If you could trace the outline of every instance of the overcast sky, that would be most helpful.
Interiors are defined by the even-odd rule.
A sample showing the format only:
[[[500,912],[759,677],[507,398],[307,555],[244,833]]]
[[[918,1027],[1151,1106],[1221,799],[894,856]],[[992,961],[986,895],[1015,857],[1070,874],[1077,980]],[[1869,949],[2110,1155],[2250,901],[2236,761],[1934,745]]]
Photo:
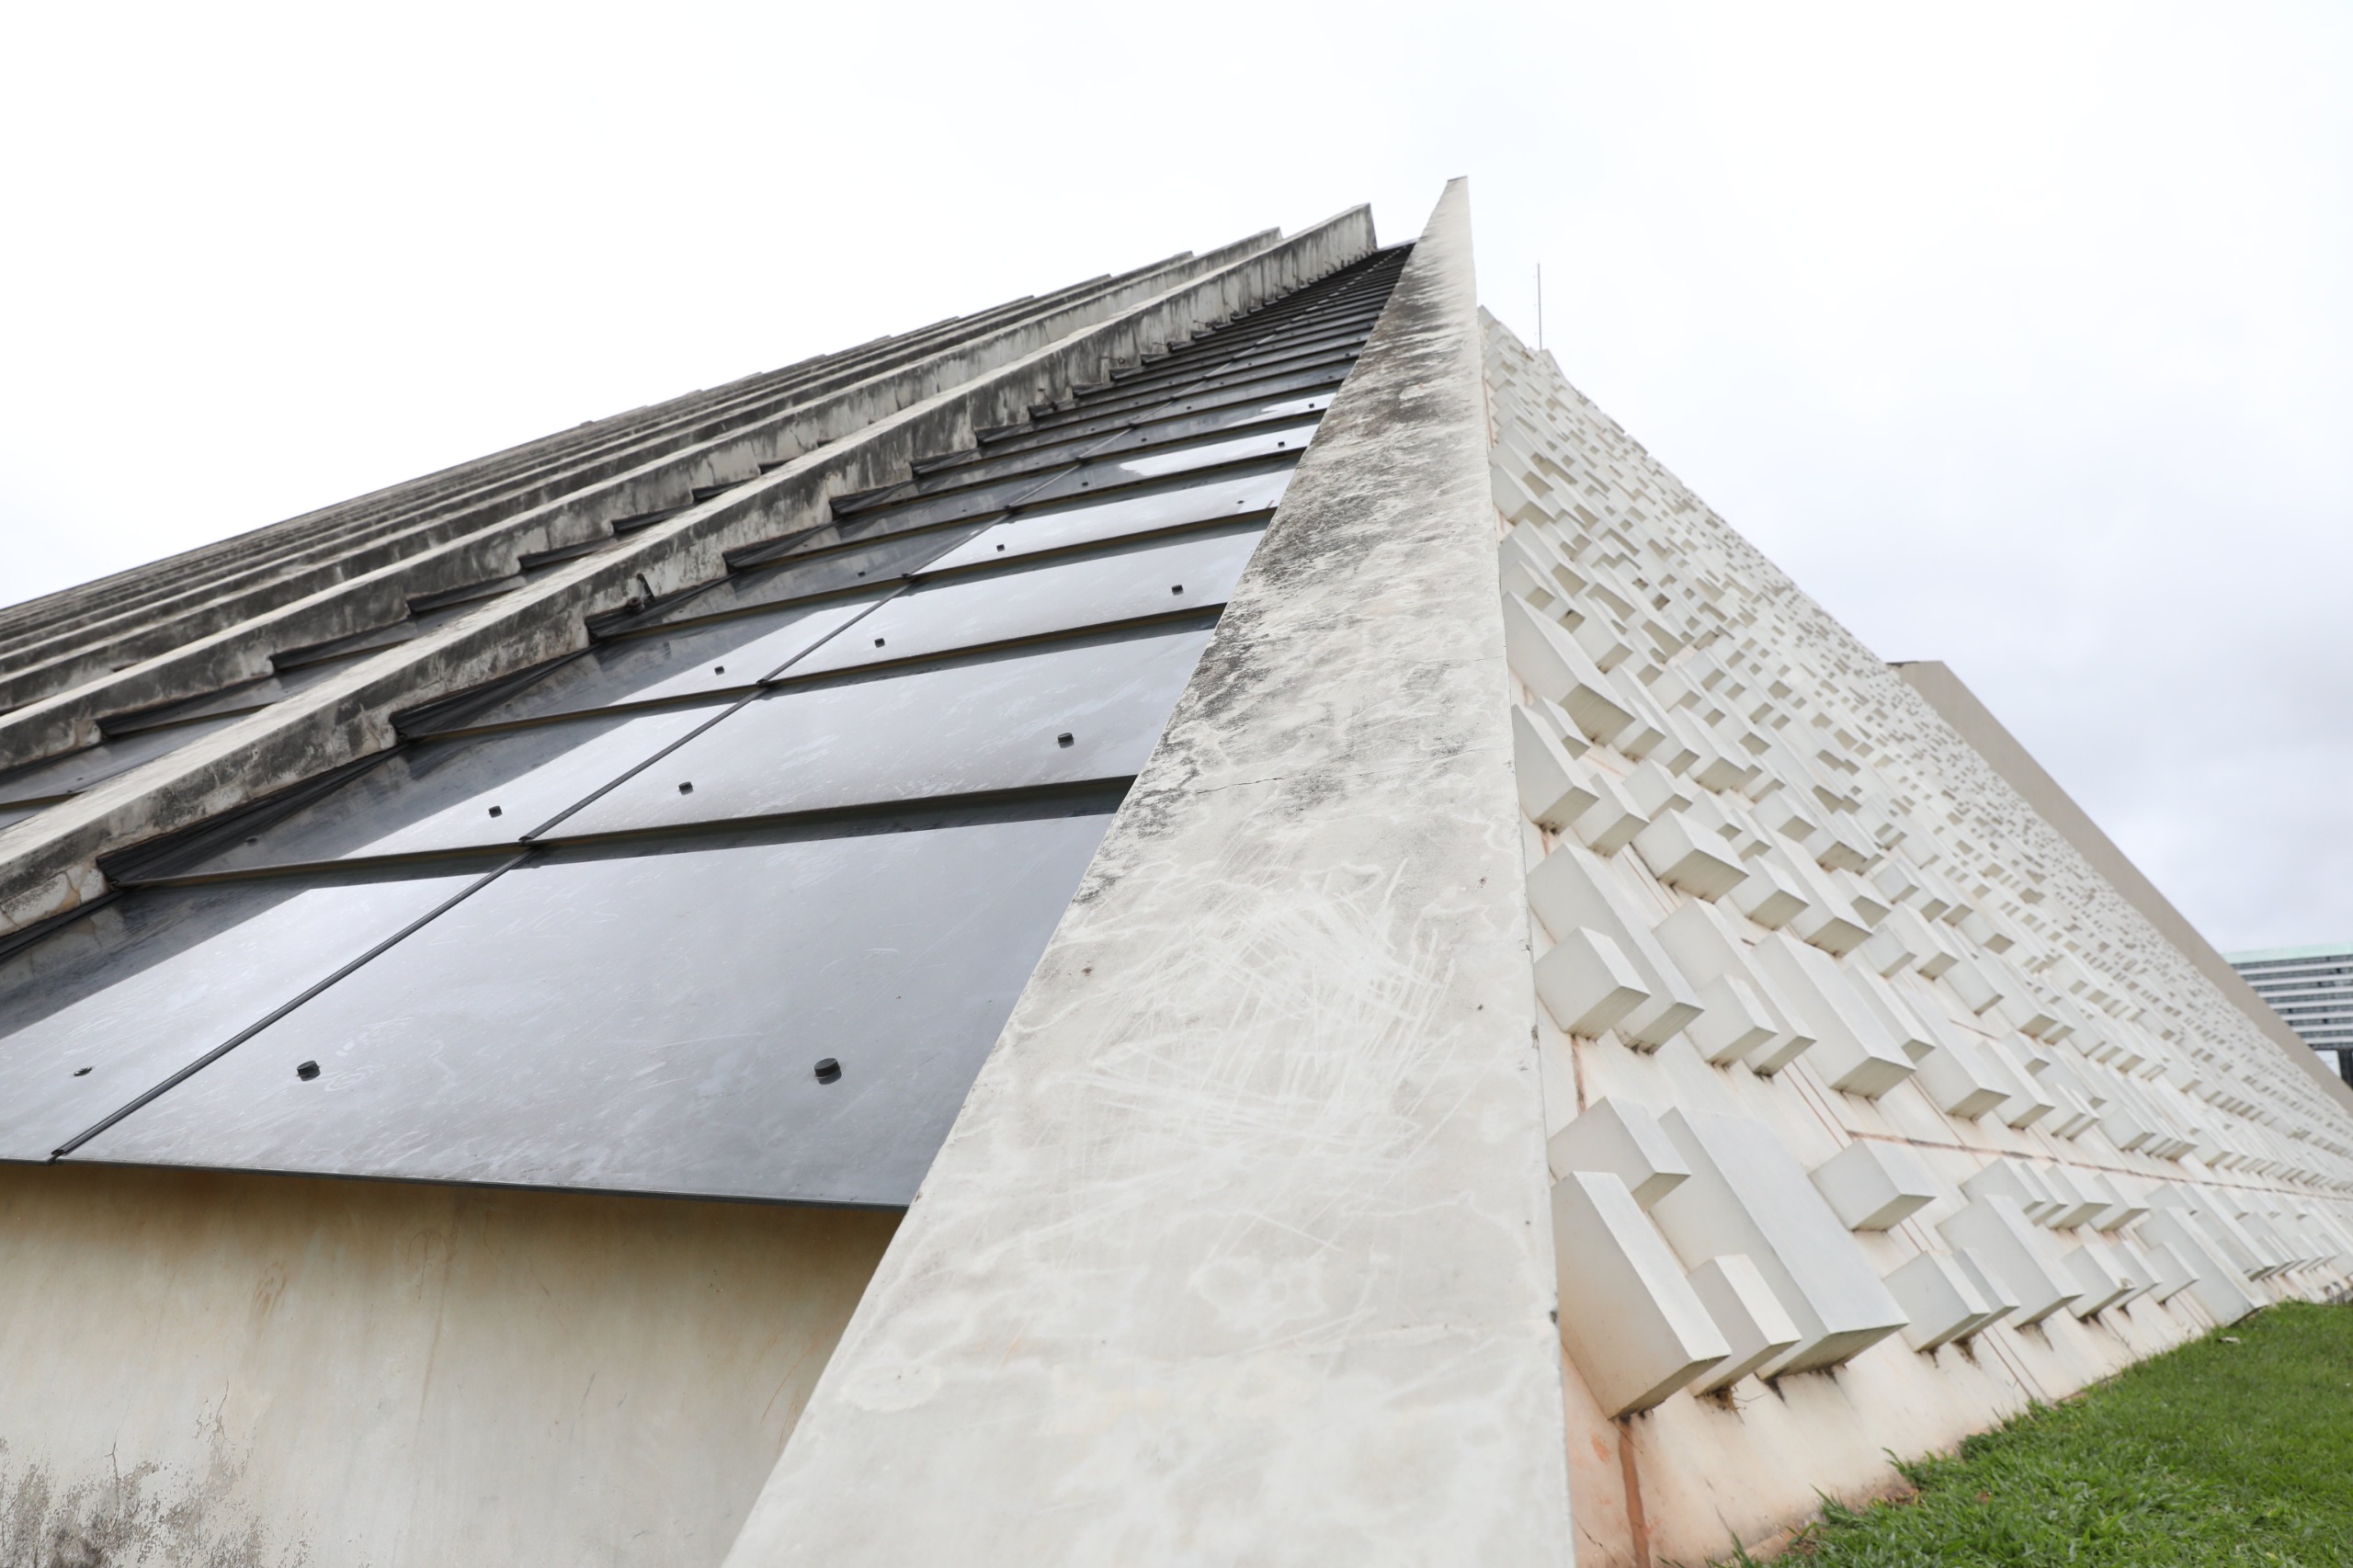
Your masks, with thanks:
[[[1531,338],[1540,260],[1547,340],[1569,375],[1882,655],[1947,660],[2209,937],[2225,948],[2353,938],[2353,6],[2248,5],[1685,5],[696,6],[17,6],[0,30],[9,66],[0,115],[0,602],[30,597],[598,415],[1099,273],[1372,201],[1384,239],[1412,237],[1449,175],[1471,175],[1483,300]]]

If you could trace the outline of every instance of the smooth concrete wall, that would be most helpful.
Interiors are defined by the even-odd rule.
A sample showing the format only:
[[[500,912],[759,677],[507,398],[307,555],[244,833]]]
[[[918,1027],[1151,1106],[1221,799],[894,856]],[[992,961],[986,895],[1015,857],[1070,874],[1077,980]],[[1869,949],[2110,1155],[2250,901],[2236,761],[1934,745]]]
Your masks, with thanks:
[[[719,1562],[779,1451],[897,1222],[887,1213],[94,1166],[0,1166],[0,1563],[190,1562],[215,1568],[587,1564],[689,1568]]]
[[[732,1567],[1154,1562],[1566,1564],[1570,1551],[1541,1114],[1518,848],[1466,188],[1449,186],[1351,378],[1336,399],[1176,713],[1022,997],[733,1553]]]
[[[1894,663],[1894,671],[1970,744],[1974,750],[2129,903],[2326,1093],[2353,1111],[2353,1090],[2261,998],[1983,704],[1949,667],[1938,660]]]

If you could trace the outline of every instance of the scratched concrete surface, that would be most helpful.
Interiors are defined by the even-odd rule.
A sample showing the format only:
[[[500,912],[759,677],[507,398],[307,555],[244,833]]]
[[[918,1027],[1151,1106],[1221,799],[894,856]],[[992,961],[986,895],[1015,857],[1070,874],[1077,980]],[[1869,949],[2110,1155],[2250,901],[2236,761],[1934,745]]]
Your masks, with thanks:
[[[1449,187],[1177,711],[1015,1013],[729,1562],[735,1568],[788,1563],[1566,1563],[1571,1551],[1533,1013],[1512,783],[1465,187]]]

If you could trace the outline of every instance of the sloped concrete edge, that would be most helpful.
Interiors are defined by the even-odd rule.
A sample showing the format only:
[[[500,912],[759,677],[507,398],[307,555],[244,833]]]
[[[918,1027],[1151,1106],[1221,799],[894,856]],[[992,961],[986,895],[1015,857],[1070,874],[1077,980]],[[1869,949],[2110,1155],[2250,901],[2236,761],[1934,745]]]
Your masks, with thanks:
[[[1173,718],[1032,978],[727,1562],[733,1568],[777,1565],[1209,1561],[1569,1563],[1572,1550],[1545,1166],[1466,187],[1450,184]]]

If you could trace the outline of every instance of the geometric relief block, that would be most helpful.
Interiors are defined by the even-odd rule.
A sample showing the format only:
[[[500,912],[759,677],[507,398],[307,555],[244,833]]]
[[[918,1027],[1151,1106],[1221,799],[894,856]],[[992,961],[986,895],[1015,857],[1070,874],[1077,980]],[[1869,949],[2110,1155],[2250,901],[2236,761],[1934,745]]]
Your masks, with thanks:
[[[1815,1042],[1791,1020],[1787,1004],[1754,963],[1750,949],[1718,909],[1701,901],[1685,903],[1654,927],[1654,939],[1679,970],[1701,990],[1702,1000],[1712,1011],[1719,998],[1708,989],[1718,983],[1730,983],[1740,1004],[1734,1025],[1714,1024],[1704,1029],[1693,1028],[1690,1037],[1706,1060],[1721,1063],[1742,1060],[1761,1075],[1777,1072]],[[1743,1046],[1735,1042],[1755,1025],[1761,1006],[1761,1015],[1776,1030],[1772,1038]]]
[[[1554,1184],[1552,1208],[1559,1291],[1559,1327],[1563,1345],[1597,1401],[1611,1417],[1650,1409],[1729,1355],[1730,1348],[1668,1247],[1620,1179],[1606,1173],[1574,1172]]]
[[[2088,1319],[2109,1307],[2134,1289],[2134,1280],[2119,1275],[2111,1262],[2087,1244],[2064,1254],[2061,1261],[2067,1278],[2079,1287],[2081,1294],[2069,1309],[2077,1319]]]
[[[1512,710],[1515,775],[1523,812],[1529,819],[1555,831],[1564,830],[1600,799],[1586,768],[1572,759],[1561,743],[1538,723],[1526,708],[1516,705]]]
[[[1695,828],[1684,812],[1661,812],[1632,840],[1635,851],[1660,881],[1710,901],[1720,897],[1745,880],[1749,872],[1725,840]]]
[[[2154,1270],[2128,1245],[2120,1240],[2095,1236],[2084,1244],[2101,1247],[2114,1271],[2132,1281],[2131,1287],[2115,1304],[2120,1307],[2128,1306],[2142,1296],[2156,1290],[2161,1282]]]
[[[1727,1359],[1704,1374],[1693,1386],[1697,1392],[1711,1392],[1725,1388],[1795,1346],[1801,1336],[1796,1326],[1753,1262],[1744,1255],[1731,1254],[1712,1258],[1689,1272],[1688,1280],[1731,1347]]]
[[[1855,993],[1847,974],[1820,951],[1777,932],[1768,934],[1755,949],[1759,966],[1794,1006],[1793,1021],[1817,1037],[1810,1060],[1833,1088],[1874,1099],[1914,1074],[1913,1063],[1889,1037],[1885,1027]]]
[[[2088,1174],[2064,1166],[2055,1165],[2040,1168],[2036,1173],[2065,1206],[2060,1213],[2042,1221],[2050,1228],[2056,1230],[2077,1228],[2110,1205],[2110,1199],[2089,1185]]]
[[[2014,1321],[2020,1325],[2034,1324],[2077,1299],[2082,1290],[2063,1274],[2052,1243],[2028,1221],[2015,1199],[1997,1193],[1976,1197],[1964,1208],[1937,1227],[1950,1245],[1973,1249],[1980,1260],[2020,1303]]]
[[[1906,1343],[1916,1350],[1930,1351],[1961,1336],[1982,1323],[1993,1310],[1954,1258],[1936,1253],[1921,1253],[1886,1277],[1886,1285],[1910,1318],[1904,1334]]]
[[[1861,1251],[1773,1131],[1750,1119],[1677,1108],[1659,1119],[1693,1175],[1653,1207],[1652,1214],[1678,1256],[1691,1267],[1729,1254],[1746,1255],[1799,1329],[1799,1344],[1759,1369],[1769,1376],[1836,1365],[1901,1328],[1906,1318]]]
[[[2194,1282],[2195,1277],[2171,1248],[2158,1243],[2144,1239],[2137,1242],[2129,1241],[2123,1244],[2158,1281],[2151,1293],[2161,1305]]]
[[[1549,1141],[1548,1153],[1552,1171],[1559,1176],[1574,1172],[1607,1173],[1620,1177],[1640,1207],[1646,1210],[1688,1177],[1690,1170],[1648,1108],[1630,1100],[1604,1097],[1597,1100]]]
[[[1724,1066],[1757,1054],[1787,1036],[1761,994],[1729,972],[1698,984],[1697,994],[1706,1010],[1686,1028],[1686,1037],[1705,1062]]]
[[[2058,1206],[2044,1185],[2025,1164],[2010,1159],[1996,1159],[1960,1183],[1963,1195],[1972,1199],[2001,1195],[2013,1200],[2030,1221],[2043,1214],[2056,1212]]]
[[[1919,1160],[1904,1146],[1870,1141],[1858,1141],[1811,1172],[1811,1180],[1844,1224],[1851,1231],[1884,1231],[1934,1200],[1938,1191]]]
[[[1648,996],[1617,1025],[1618,1033],[1631,1044],[1654,1047],[1665,1044],[1705,1010],[1686,979],[1660,948],[1651,930],[1653,920],[1637,906],[1631,894],[1608,862],[1575,846],[1563,843],[1529,870],[1526,884],[1529,903],[1546,930],[1558,937],[1582,927],[1606,936],[1630,964]]]
[[[1953,1039],[1915,1062],[1918,1082],[1940,1111],[1958,1119],[1973,1119],[1994,1112],[2021,1091],[2016,1077],[1973,1042]]]
[[[1952,1254],[1955,1263],[1990,1309],[1982,1319],[1962,1331],[1961,1339],[1970,1338],[1985,1327],[2018,1312],[2020,1304],[2016,1297],[1973,1249],[1963,1247]]]
[[[1633,722],[1634,715],[1621,705],[1621,698],[1577,642],[1564,630],[1513,595],[1502,600],[1507,665],[1537,694],[1561,706],[1586,736],[1597,743],[1607,743]]]
[[[1617,944],[1600,932],[1580,928],[1563,932],[1558,941],[1538,960],[1534,967],[1535,989],[1552,1018],[1565,1033],[1596,1040],[1650,997],[1650,992]]]
[[[2241,1282],[2242,1276],[2223,1260],[2183,1211],[2161,1204],[2142,1223],[2142,1234],[2168,1250],[2192,1274],[2188,1294],[2218,1324],[2228,1325],[2263,1304]]]

